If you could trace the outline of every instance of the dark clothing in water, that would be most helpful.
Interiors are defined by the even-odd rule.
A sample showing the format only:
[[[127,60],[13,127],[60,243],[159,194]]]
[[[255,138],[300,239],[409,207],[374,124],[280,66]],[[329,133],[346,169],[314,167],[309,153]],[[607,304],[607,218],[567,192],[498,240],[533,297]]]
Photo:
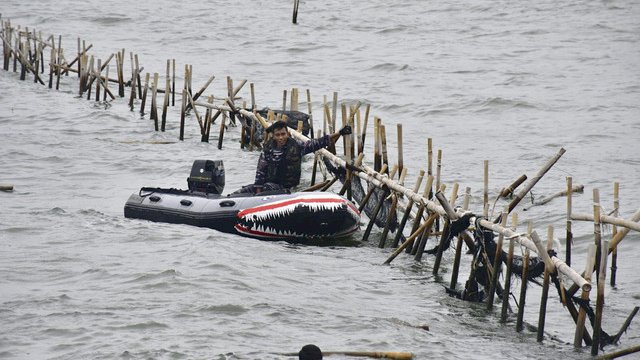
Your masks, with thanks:
[[[257,189],[265,191],[284,189],[289,189],[299,184],[301,173],[301,164],[302,156],[320,149],[325,148],[330,144],[330,138],[328,134],[324,136],[304,142],[298,141],[290,137],[282,148],[277,148],[275,142],[272,138],[266,142],[264,146],[258,162],[254,184],[246,185],[235,193],[256,193]]]

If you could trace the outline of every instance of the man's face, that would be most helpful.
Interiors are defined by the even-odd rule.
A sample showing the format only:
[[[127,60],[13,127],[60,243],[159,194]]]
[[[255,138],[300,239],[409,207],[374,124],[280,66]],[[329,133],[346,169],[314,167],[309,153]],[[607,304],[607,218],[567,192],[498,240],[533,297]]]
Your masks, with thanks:
[[[281,128],[273,131],[273,137],[277,147],[283,147],[286,143],[289,136],[289,134],[287,128]]]

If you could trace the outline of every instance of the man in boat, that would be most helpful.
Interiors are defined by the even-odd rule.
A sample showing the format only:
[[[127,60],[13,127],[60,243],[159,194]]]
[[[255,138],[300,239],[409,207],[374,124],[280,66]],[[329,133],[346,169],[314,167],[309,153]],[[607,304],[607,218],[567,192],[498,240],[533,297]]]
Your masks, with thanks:
[[[254,183],[243,187],[235,193],[251,193],[258,194],[264,191],[287,189],[297,186],[300,182],[302,157],[307,154],[332,145],[338,140],[341,135],[347,135],[353,133],[349,124],[337,132],[304,142],[298,141],[290,136],[286,121],[276,121],[265,130],[272,135],[270,139],[266,141],[259,159]]]

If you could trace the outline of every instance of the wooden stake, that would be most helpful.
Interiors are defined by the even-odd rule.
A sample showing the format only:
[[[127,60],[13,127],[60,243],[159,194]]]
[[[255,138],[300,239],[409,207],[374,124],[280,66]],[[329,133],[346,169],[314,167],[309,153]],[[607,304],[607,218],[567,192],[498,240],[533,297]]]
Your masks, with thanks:
[[[566,178],[567,188],[567,207],[566,230],[566,242],[565,263],[569,266],[571,266],[571,251],[573,239],[572,228],[571,216],[572,210],[572,177],[570,176]]]
[[[176,60],[174,59],[172,59],[172,77],[171,94],[172,98],[171,103],[172,106],[175,106],[175,87],[176,67]],[[136,59],[136,67],[137,65],[137,57]]]
[[[455,254],[450,283],[450,289],[456,290],[459,272],[459,266],[460,266],[462,247],[463,237],[461,233],[457,241]],[[469,206],[470,192],[471,191],[470,187],[466,187],[465,191],[465,195],[463,203],[463,211],[467,211]]]
[[[382,196],[379,200],[374,210],[366,229],[362,239],[362,241],[368,241],[369,236],[374,224],[375,224],[375,220],[385,200],[385,196]],[[397,169],[397,165],[394,165],[394,166],[391,172],[390,179],[396,173]]]
[[[151,101],[150,118],[154,121],[155,131],[159,130],[158,118],[157,109],[157,103],[156,99],[157,93],[158,79],[159,75],[156,71],[153,76],[153,83],[152,88]]]
[[[334,132],[336,128],[335,126],[336,124],[337,115],[338,97],[338,93],[334,91],[333,96],[332,110],[331,123],[331,132]]]
[[[537,341],[542,343],[544,336],[544,332],[546,313],[546,308],[549,290],[550,274],[549,270],[547,266],[545,266],[543,282],[539,314],[537,334]],[[547,244],[546,248],[547,252],[552,250],[553,244],[553,226],[549,225],[547,235]]]
[[[403,141],[402,124],[398,122],[397,127],[397,142],[398,150],[397,148],[398,153],[397,158],[398,156],[398,163],[399,169],[401,172],[404,166],[403,161]]]
[[[294,0],[293,14],[292,21],[293,24],[297,24],[297,19],[299,4],[299,0]]]
[[[186,113],[187,93],[187,89],[183,87],[182,95],[181,108],[180,129],[179,136],[179,140],[183,141],[184,139],[184,133],[185,117]],[[149,74],[147,72],[147,79]],[[145,87],[145,93],[146,91],[146,85]]]
[[[394,252],[383,264],[390,264],[404,249],[413,244],[414,240],[420,235],[427,229],[431,228],[436,218],[439,217],[438,213],[432,213],[426,220],[426,221],[419,226],[402,245],[397,248]]]
[[[488,193],[488,176],[489,178],[488,169],[489,161],[484,159],[483,164],[483,172],[484,176],[483,178],[484,180],[483,185],[484,183],[483,192],[483,215],[485,218],[488,217],[489,204]]]
[[[145,83],[143,93],[141,99],[141,103],[140,112],[141,116],[144,115],[145,106],[146,102],[147,94],[149,86],[150,74],[148,73],[146,73],[145,78]]]
[[[306,89],[307,102],[309,119],[309,130],[310,136],[313,140],[315,131],[314,128],[313,120],[312,105],[310,91],[309,89]]]
[[[526,248],[523,260],[523,268],[521,280],[521,285],[518,308],[516,327],[516,332],[521,332],[523,328],[523,319],[526,297],[526,292],[528,283],[527,274],[528,276],[529,258],[529,250]]]
[[[604,284],[606,276],[606,263],[608,255],[608,242],[601,239],[600,212],[600,203],[599,192],[598,188],[593,190],[594,225],[595,244],[600,252],[599,255],[599,267],[597,273],[598,278],[596,312],[596,317],[593,329],[593,337],[591,354],[595,356],[599,350],[601,326],[603,308],[604,298]]]
[[[386,243],[388,231],[391,224],[394,219],[395,219],[396,215],[397,201],[398,203],[397,195],[393,192],[391,196],[392,198],[392,203],[390,211],[386,221],[385,226],[381,235],[380,240],[378,246],[380,248],[384,248],[385,243]],[[405,169],[404,168],[406,174],[406,167]]]
[[[487,309],[491,310],[493,307],[494,298],[496,290],[496,283],[498,282],[498,278],[502,268],[502,262],[503,242],[504,238],[503,234],[499,234],[498,240],[494,257],[493,268],[492,275],[490,283],[490,289],[488,294],[487,303]],[[508,209],[504,209],[501,218],[501,224],[504,228],[506,226],[508,213]]]
[[[509,246],[505,278],[505,284],[502,295],[501,322],[504,323],[507,321],[507,312],[509,308],[509,297],[511,290],[511,280],[515,240],[512,236],[509,240]],[[512,214],[512,228],[514,232],[517,227],[517,213]],[[504,217],[508,217],[505,214]]]
[[[611,274],[610,285],[615,288],[616,284],[617,260],[617,248],[612,249],[611,270]],[[618,217],[619,213],[619,183],[614,181],[614,190],[613,194],[614,200],[614,214],[613,212],[614,217]],[[612,235],[614,238],[617,234],[617,226],[613,224],[612,229]]]
[[[364,150],[365,141],[366,137],[366,132],[370,110],[370,104],[367,104],[366,107],[365,112],[362,129],[361,138],[359,149],[359,152],[363,152]]]
[[[382,157],[382,162],[385,163],[389,163],[388,160],[387,144],[386,137],[386,133],[385,126],[381,124],[379,130],[381,138],[380,141],[381,141]],[[390,177],[390,179],[392,178],[394,177]]]
[[[161,130],[163,133],[165,130],[167,113],[169,104],[170,94],[171,90],[171,86],[170,79],[167,77],[165,81],[165,91],[163,105],[162,111]]]
[[[374,191],[375,191],[376,187],[371,184],[370,183],[368,189],[367,193],[359,206],[359,210],[361,213],[364,209]],[[385,164],[383,164],[382,168],[385,172],[388,166]]]
[[[411,211],[414,204],[414,201],[410,198],[402,218],[393,241],[392,246],[394,248],[398,246],[401,235],[402,237],[402,232],[410,216]],[[414,187],[413,191],[417,193],[423,180],[425,172],[424,170],[420,170],[418,178]]]
[[[585,330],[586,310],[582,307],[580,307],[577,318],[576,323],[576,329],[574,339],[574,348],[581,348]],[[588,248],[588,252],[586,262],[585,264],[584,277],[587,281],[591,281],[597,248],[595,244],[591,244]],[[588,289],[582,291],[581,299],[585,301],[589,301],[589,296],[590,290]]]
[[[450,222],[456,220],[455,218],[449,218],[444,224],[437,251],[432,272],[434,275],[438,275],[439,268],[444,250],[444,244],[446,240],[449,236],[450,228]],[[457,198],[458,184],[454,183],[451,196],[448,204],[452,207],[455,205],[455,199]],[[421,244],[416,254],[416,260],[420,261],[423,250],[426,245],[426,239],[424,242],[425,244]],[[446,202],[442,193],[439,191],[436,195],[438,198],[438,193],[443,196],[437,199],[442,202]],[[444,203],[443,207],[447,205]],[[417,256],[420,254],[420,257]]]
[[[523,174],[510,185],[507,187],[502,189],[498,197],[505,198],[513,194],[513,191],[524,182],[527,178],[527,176]]]
[[[381,122],[380,118],[374,116],[374,170],[379,172],[382,164],[381,148],[380,141],[380,126]]]
[[[96,81],[96,89],[95,100],[96,102],[100,101],[100,81]],[[95,73],[95,74],[99,79],[101,76],[101,68],[102,62],[101,64],[101,59],[98,59],[97,65],[97,69]]]
[[[422,217],[426,207],[424,203],[420,203],[416,216],[414,220],[412,228],[411,233],[414,233],[418,228],[422,219]],[[426,185],[422,197],[425,198],[429,193],[431,189],[432,185],[434,181],[434,177],[432,175],[428,175]],[[407,247],[407,253],[413,253],[413,248]]]
[[[222,150],[222,144],[224,136],[225,126],[226,115],[223,113],[222,119],[220,123],[219,137],[218,140],[218,149]]]

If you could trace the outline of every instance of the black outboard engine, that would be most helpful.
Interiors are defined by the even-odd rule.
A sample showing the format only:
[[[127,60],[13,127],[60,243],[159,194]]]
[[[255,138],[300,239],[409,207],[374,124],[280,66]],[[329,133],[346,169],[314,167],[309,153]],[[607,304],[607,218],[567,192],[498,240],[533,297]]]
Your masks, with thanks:
[[[187,178],[188,186],[189,190],[193,192],[200,192],[216,194],[220,194],[223,192],[225,184],[225,172],[222,160],[195,160],[192,166],[190,177]]]

